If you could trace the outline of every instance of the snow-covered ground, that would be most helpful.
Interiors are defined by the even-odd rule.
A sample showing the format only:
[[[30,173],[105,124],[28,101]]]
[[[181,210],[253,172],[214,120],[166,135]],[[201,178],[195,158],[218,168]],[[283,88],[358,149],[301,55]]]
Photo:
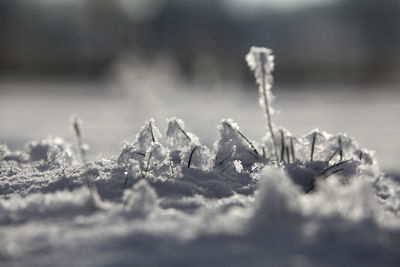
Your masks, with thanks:
[[[380,172],[378,166],[369,153],[345,135],[332,136],[325,133],[313,132],[303,138],[294,138],[285,132],[286,153],[281,154],[283,162],[278,165],[272,162],[270,152],[271,143],[266,140],[260,143],[247,140],[234,122],[227,120],[219,124],[219,138],[212,149],[203,146],[196,136],[185,131],[182,122],[172,119],[169,124],[167,132],[162,138],[153,121],[148,121],[134,140],[125,144],[117,155],[88,163],[83,167],[70,145],[59,138],[49,138],[30,142],[24,151],[11,151],[1,146],[0,185],[0,264],[6,266],[247,266],[398,266],[400,241],[400,185]],[[267,148],[266,156],[262,155],[262,143]]]
[[[91,148],[89,158],[94,159],[117,153],[123,140],[129,138],[139,130],[145,120],[153,117],[162,130],[166,128],[166,118],[176,116],[184,120],[188,128],[199,136],[204,143],[212,144],[216,138],[216,124],[223,118],[233,118],[249,137],[259,141],[265,132],[263,113],[257,104],[257,91],[255,87],[245,91],[236,84],[222,84],[212,88],[205,86],[193,86],[171,81],[170,77],[159,77],[155,79],[142,74],[141,79],[133,77],[123,83],[109,82],[90,83],[70,82],[16,82],[0,83],[0,88],[10,90],[0,94],[0,143],[7,142],[11,148],[22,148],[23,144],[33,139],[40,138],[50,135],[60,136],[72,142],[74,141],[69,122],[70,114],[77,113],[84,122],[84,135]],[[393,85],[373,85],[362,90],[349,86],[336,86],[321,89],[320,84],[300,87],[293,86],[284,89],[278,82],[273,90],[276,97],[274,107],[279,113],[272,116],[275,124],[285,127],[299,137],[316,127],[334,133],[346,133],[356,138],[359,143],[375,151],[381,167],[385,171],[400,172],[400,168],[397,160],[400,156],[400,143],[398,139],[400,132],[400,91],[395,89]],[[21,92],[20,87],[29,88]]]
[[[339,91],[319,91],[315,89],[279,92],[279,85],[273,90],[277,98],[274,107],[282,112],[274,115],[275,125],[285,127],[276,131],[280,164],[276,163],[270,138],[262,138],[266,132],[263,114],[257,104],[257,93],[245,93],[236,85],[223,84],[214,89],[190,90],[170,73],[159,71],[149,80],[146,69],[141,73],[128,72],[108,83],[49,83],[3,82],[4,90],[0,99],[1,142],[9,144],[0,146],[0,266],[398,266],[400,259],[400,183],[383,174],[379,166],[398,171],[399,142],[398,93],[394,91],[366,89],[364,94],[343,88]],[[84,122],[78,127],[84,142],[90,145],[88,164],[79,152],[69,118],[76,112]],[[23,85],[47,94],[29,93],[12,89]],[[316,126],[333,134],[312,130]],[[64,90],[51,90],[53,86],[64,87]],[[78,88],[86,88],[86,93],[77,93]],[[175,116],[182,118],[185,122],[175,119],[165,120]],[[368,148],[378,151],[375,158]],[[23,147],[22,142],[34,139]],[[93,88],[98,86],[97,93],[93,95]],[[359,142],[346,135],[338,133],[347,133]]]

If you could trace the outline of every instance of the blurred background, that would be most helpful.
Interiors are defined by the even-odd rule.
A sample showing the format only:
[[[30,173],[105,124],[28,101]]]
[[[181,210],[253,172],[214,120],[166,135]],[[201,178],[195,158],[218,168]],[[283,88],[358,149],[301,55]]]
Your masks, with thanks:
[[[283,126],[297,135],[302,135],[316,127],[334,133],[345,132],[353,136],[365,147],[375,150],[381,166],[388,171],[400,171],[396,160],[400,157],[400,109],[399,105],[400,63],[400,1],[394,0],[114,0],[0,0],[0,143],[7,143],[12,149],[21,148],[26,141],[51,135],[59,135],[74,143],[69,120],[71,114],[76,113],[82,118],[84,139],[91,145],[91,159],[117,153],[123,140],[134,136],[146,119],[154,117],[163,132],[168,117],[177,116],[186,121],[187,129],[200,136],[204,143],[212,144],[217,136],[215,132],[218,120],[231,116],[251,138],[259,140],[265,132],[263,115],[257,104],[257,88],[243,58],[253,44],[272,48],[276,57],[275,86],[272,90],[277,97],[274,106],[280,113],[274,115],[275,124]]]

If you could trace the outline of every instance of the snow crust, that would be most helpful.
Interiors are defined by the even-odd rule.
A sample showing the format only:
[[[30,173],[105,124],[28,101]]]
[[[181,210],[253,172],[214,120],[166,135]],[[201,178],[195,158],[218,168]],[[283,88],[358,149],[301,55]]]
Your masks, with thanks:
[[[381,173],[372,153],[360,147],[356,141],[343,134],[334,136],[316,129],[300,138],[293,136],[285,129],[276,129],[281,157],[280,161],[271,160],[273,151],[268,136],[260,142],[250,140],[233,120],[222,120],[218,126],[219,138],[212,148],[204,146],[194,134],[186,131],[183,121],[173,118],[169,120],[164,138],[153,120],[147,121],[134,140],[124,144],[119,155],[87,163],[88,171],[82,168],[76,148],[59,138],[50,137],[28,143],[23,151],[10,151],[4,143],[0,148],[0,266],[259,266],[397,266],[400,261],[400,184]],[[89,189],[86,184],[87,174],[93,179],[95,190]]]

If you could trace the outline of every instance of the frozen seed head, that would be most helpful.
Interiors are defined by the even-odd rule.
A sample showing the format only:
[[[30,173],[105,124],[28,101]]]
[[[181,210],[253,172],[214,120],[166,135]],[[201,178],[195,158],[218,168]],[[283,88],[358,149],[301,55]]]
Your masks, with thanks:
[[[274,68],[274,57],[272,54],[272,50],[268,48],[252,46],[249,52],[246,56],[246,60],[251,70],[254,70],[260,66],[262,62],[261,63],[260,58],[265,57],[266,61],[262,63],[266,64],[265,65],[265,68],[271,72]]]
[[[274,112],[270,104],[274,99],[271,89],[273,84],[273,79],[272,72],[274,69],[274,57],[271,49],[266,48],[262,47],[257,47],[253,46],[248,53],[245,58],[248,64],[249,68],[253,71],[256,82],[259,87],[259,103],[262,108],[269,108],[268,112],[272,113]]]
[[[249,67],[254,73],[257,83],[261,86],[263,83],[263,79],[267,77],[266,83],[272,84],[272,76],[271,74],[274,69],[274,57],[272,54],[272,50],[264,47],[257,47],[253,46],[248,53],[245,58]]]

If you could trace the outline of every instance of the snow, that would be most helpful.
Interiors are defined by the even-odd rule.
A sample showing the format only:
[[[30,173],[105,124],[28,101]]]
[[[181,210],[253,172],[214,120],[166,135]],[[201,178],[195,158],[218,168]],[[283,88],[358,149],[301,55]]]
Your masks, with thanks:
[[[365,152],[365,157],[360,160],[357,153],[361,147],[350,137],[342,135],[342,160],[337,156],[327,161],[328,151],[337,150],[339,137],[316,131],[297,139],[296,148],[296,160],[278,162],[268,160],[268,156],[256,155],[250,143],[259,151],[261,144],[254,141],[247,142],[238,132],[240,127],[231,120],[223,120],[218,127],[220,135],[213,149],[203,146],[194,134],[185,132],[190,138],[185,137],[183,122],[173,117],[169,122],[164,139],[153,120],[148,121],[133,141],[127,141],[120,154],[88,163],[89,171],[85,171],[73,146],[59,138],[51,137],[30,142],[23,151],[10,151],[5,145],[1,145],[0,216],[0,262],[6,266],[132,266],[220,265],[239,266],[335,266],[339,265],[364,266],[397,266],[399,261],[400,233],[400,184],[382,174],[372,156]],[[85,184],[87,172],[92,176],[96,189],[92,192]],[[310,143],[316,132],[314,160],[310,159]],[[187,165],[191,153],[192,163]]]
[[[22,150],[9,149],[5,143],[0,146],[0,266],[344,266],[397,266],[400,261],[400,181],[385,175],[380,169],[373,152],[360,146],[352,137],[341,133],[335,135],[315,129],[303,136],[297,136],[282,127],[276,127],[259,141],[253,140],[233,119],[222,119],[217,126],[217,139],[212,146],[204,144],[196,135],[186,130],[184,121],[175,117],[166,120],[165,136],[154,119],[147,120],[134,138],[125,141],[117,154],[86,162],[85,124],[79,124],[76,116],[73,123],[77,140],[76,146],[59,137],[49,137],[28,142]],[[276,145],[271,140],[271,134],[276,136]],[[256,58],[248,63],[257,65]]]

